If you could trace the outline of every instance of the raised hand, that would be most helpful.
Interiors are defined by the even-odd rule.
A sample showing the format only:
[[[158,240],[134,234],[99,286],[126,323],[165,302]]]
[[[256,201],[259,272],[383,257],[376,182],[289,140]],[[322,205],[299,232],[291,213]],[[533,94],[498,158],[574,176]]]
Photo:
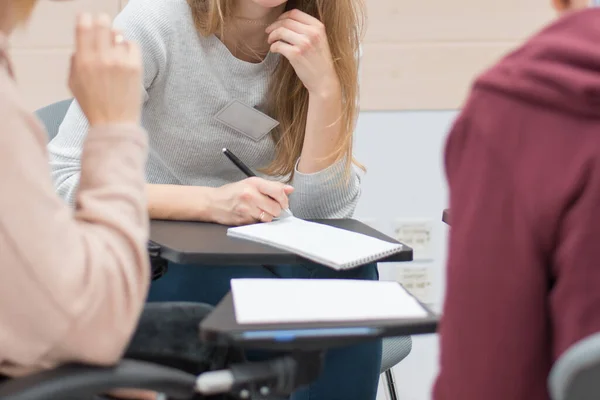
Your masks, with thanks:
[[[140,50],[136,44],[124,40],[121,34],[112,29],[110,19],[106,14],[95,18],[88,14],[83,14],[78,19],[76,31],[76,50],[72,57],[69,84],[70,88],[91,126],[109,123],[139,123],[141,111],[141,86],[142,66]]]

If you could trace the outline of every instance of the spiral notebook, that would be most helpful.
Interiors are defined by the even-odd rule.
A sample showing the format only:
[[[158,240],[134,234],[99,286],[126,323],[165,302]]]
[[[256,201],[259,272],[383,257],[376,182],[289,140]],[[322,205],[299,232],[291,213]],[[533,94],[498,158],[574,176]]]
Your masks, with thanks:
[[[402,251],[404,247],[400,244],[388,242],[362,234],[322,224],[307,221],[294,217],[288,217],[271,222],[230,228],[226,231],[228,236],[252,241],[272,246],[276,248],[294,253],[317,263],[339,270],[349,269],[380,260]]]

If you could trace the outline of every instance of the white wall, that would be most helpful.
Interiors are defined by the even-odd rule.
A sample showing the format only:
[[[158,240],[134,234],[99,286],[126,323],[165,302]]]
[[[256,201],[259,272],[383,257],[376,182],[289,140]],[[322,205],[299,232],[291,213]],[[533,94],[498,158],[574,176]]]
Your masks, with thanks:
[[[433,261],[422,264],[432,269],[434,280],[433,293],[435,310],[440,311],[443,294],[446,251],[447,226],[441,222],[442,210],[447,207],[447,192],[443,164],[443,151],[447,133],[456,115],[454,111],[423,111],[419,112],[362,112],[357,132],[355,155],[368,169],[363,182],[363,195],[356,214],[357,218],[373,221],[375,227],[392,236],[394,220],[434,220],[433,239],[435,248]],[[430,400],[430,388],[437,373],[438,351],[437,335],[413,337],[413,351],[408,357],[394,369],[400,400]],[[381,279],[396,280],[398,276],[397,264],[381,264]],[[381,393],[378,399],[385,400],[385,394]]]

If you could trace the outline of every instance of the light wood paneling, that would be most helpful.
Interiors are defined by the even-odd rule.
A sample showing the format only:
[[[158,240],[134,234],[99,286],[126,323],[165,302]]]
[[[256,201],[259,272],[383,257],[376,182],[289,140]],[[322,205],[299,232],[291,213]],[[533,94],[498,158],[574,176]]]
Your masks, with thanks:
[[[554,17],[548,0],[507,0],[494,2],[477,0],[368,0],[368,30],[365,38],[361,92],[362,96],[361,106],[363,110],[434,110],[459,108],[474,78],[507,51],[519,45],[528,36],[539,29]]]
[[[27,26],[15,33],[11,43],[14,48],[39,48],[72,47],[73,43],[75,22],[79,12],[84,11],[89,11],[93,13],[106,13],[112,17],[116,15],[120,8],[119,0],[79,0],[77,1],[40,1],[34,12],[32,17]]]
[[[368,13],[369,23],[366,41],[379,43],[430,42],[463,42],[512,41],[522,39],[548,21],[553,15],[548,0],[509,0],[497,1],[463,0],[371,0],[368,3]]]
[[[27,25],[17,31],[11,40],[11,51],[18,83],[25,97],[27,105],[33,110],[71,96],[67,83],[70,57],[72,53],[74,41],[74,31],[76,16],[83,11],[88,11],[94,13],[106,13],[112,18],[119,12],[121,5],[121,0],[79,0],[62,2],[40,1]]]
[[[473,78],[489,65],[512,48],[512,43],[496,44],[434,44],[421,45],[409,44],[366,44],[364,48],[364,59],[361,89],[361,106],[363,110],[388,110],[392,109],[409,110],[434,110],[460,107]]]
[[[67,83],[70,56],[72,52],[70,49],[26,49],[20,50],[16,49],[11,52],[15,70],[18,85],[21,89],[21,93],[25,96],[26,103],[32,111],[51,103],[71,97]]]
[[[477,74],[553,17],[548,0],[506,0],[495,2],[476,0],[367,0],[369,23],[364,47],[361,106],[363,110],[381,110],[456,109],[461,105],[473,79]],[[114,17],[128,0],[79,0],[66,2],[40,1],[32,19],[25,31],[17,33],[12,42],[13,52],[20,84],[32,109],[69,96],[66,86],[69,58],[72,48],[75,17],[79,11],[105,12]]]

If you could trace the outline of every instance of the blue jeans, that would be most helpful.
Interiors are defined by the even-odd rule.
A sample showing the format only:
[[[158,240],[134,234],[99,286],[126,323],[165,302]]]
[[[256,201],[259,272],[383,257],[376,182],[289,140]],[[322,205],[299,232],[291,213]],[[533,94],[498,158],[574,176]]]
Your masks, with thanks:
[[[164,302],[175,301],[200,302],[215,305],[230,291],[230,279],[241,278],[254,278],[349,279],[378,280],[377,265],[371,264],[353,270],[339,271],[318,265],[259,267],[202,266],[170,264],[167,274],[153,283],[150,289],[149,302]],[[323,371],[318,380],[309,386],[294,393],[290,400],[375,400],[377,391],[381,361],[381,339],[363,344],[334,349],[327,352]]]

